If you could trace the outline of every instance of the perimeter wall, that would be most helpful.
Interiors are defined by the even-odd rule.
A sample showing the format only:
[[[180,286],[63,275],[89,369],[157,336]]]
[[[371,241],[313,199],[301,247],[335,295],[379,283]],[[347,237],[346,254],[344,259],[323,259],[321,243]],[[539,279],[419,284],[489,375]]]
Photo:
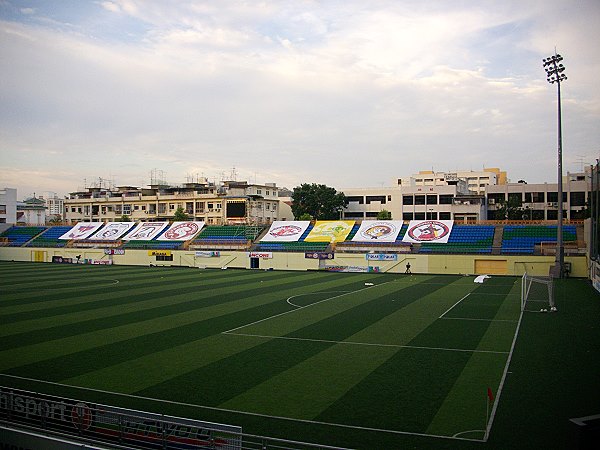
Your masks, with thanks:
[[[254,258],[247,252],[222,250],[214,251],[174,250],[175,251],[124,249],[121,254],[106,254],[105,249],[10,247],[0,247],[0,260],[9,261],[52,262],[60,259],[73,262],[78,261],[92,264],[102,264],[160,266],[181,266],[218,269],[227,268],[275,270],[316,270],[323,269],[336,271],[377,272],[404,273],[408,262],[412,273],[521,275],[526,271],[531,275],[548,276],[550,267],[554,264],[554,256],[504,255],[443,255],[400,253],[394,256],[397,260],[368,260],[366,253],[335,253],[332,259],[319,260],[308,257],[303,253],[261,252],[262,257]],[[565,256],[565,262],[570,263],[572,277],[589,277],[588,262],[586,256]],[[377,257],[371,254],[370,258]]]

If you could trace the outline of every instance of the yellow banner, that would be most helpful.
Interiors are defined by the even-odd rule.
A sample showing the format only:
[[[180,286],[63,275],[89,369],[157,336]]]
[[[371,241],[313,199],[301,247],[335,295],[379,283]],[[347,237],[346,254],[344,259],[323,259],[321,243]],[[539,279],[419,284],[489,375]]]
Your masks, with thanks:
[[[171,256],[171,251],[169,250],[148,250],[148,256]]]
[[[305,239],[306,242],[341,242],[345,241],[356,222],[351,220],[347,221],[337,220],[339,221],[316,221],[315,225],[308,235]]]

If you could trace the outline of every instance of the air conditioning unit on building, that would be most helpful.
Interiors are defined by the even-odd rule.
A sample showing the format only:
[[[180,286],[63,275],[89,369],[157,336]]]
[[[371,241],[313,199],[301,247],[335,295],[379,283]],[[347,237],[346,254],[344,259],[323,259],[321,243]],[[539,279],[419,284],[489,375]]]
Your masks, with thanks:
[[[557,202],[548,202],[547,205],[549,207],[556,207],[558,206]]]

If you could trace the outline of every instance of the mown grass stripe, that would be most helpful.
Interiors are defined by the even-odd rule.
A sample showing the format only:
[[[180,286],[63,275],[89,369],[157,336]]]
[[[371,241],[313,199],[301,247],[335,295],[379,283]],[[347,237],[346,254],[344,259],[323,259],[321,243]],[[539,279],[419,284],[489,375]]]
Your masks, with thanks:
[[[196,340],[135,358],[84,374],[71,379],[79,384],[88,382],[117,384],[122,389],[139,389],[157,384],[168,380],[174,376],[173,371],[180,375],[203,366],[212,361],[206,361],[206,350],[202,347],[205,340]],[[326,290],[347,289],[356,285],[365,276],[344,277],[328,276],[327,281],[316,286],[308,285],[312,288],[318,288]],[[227,343],[231,341],[243,343],[238,350],[232,349],[232,354],[237,353],[247,348],[261,344],[265,340],[249,339],[237,340],[234,336],[218,335],[213,337],[221,342]],[[240,305],[247,308],[261,301],[265,301],[264,295],[258,297],[239,300]],[[282,304],[289,306],[283,299],[283,293],[278,292],[272,294]],[[303,286],[288,291],[292,293],[306,292],[307,286]],[[218,359],[229,356],[228,352],[224,350],[228,345],[222,345],[223,351]],[[121,381],[110,382],[109,378],[117,378]]]
[[[407,299],[414,295],[420,288],[414,285],[410,289],[394,290],[391,296],[386,291],[379,296],[391,303],[401,303],[399,299],[404,298],[404,305],[399,309],[385,316],[342,341],[348,343],[363,343],[358,345],[345,345],[341,343],[334,345],[226,402],[220,406],[225,408],[244,410],[266,414],[270,411],[278,416],[297,417],[312,419],[317,416],[398,351],[396,347],[390,348],[385,345],[404,345],[436,319],[439,315],[456,297],[473,288],[457,280],[449,284],[440,284],[438,279],[427,279],[420,277],[424,285],[430,286],[430,293],[421,298],[416,302],[407,303]],[[392,283],[385,286],[386,289],[398,289],[399,283]],[[294,386],[292,393],[284,386]],[[296,399],[304,399],[299,403]],[[384,289],[380,287],[376,291]]]
[[[110,294],[114,289],[124,293],[128,290],[134,291],[141,286],[148,290],[154,287],[160,286],[169,282],[179,280],[196,281],[208,284],[217,284],[221,282],[224,286],[231,277],[249,278],[258,276],[253,272],[235,272],[231,275],[225,276],[204,275],[195,270],[176,270],[170,274],[164,272],[152,273],[152,271],[147,271],[144,276],[126,277],[113,275],[100,278],[82,276],[88,285],[97,279],[108,280],[119,279],[119,284],[118,288],[107,289],[103,287],[93,292],[86,291],[86,295]],[[30,280],[29,285],[21,287],[19,291],[7,294],[6,298],[11,302],[0,303],[1,307],[6,305],[13,307],[38,303],[45,304],[52,301],[64,299],[66,297],[80,297],[73,295],[69,282],[71,278],[60,278],[63,287],[49,292],[45,289],[31,289],[31,285],[38,286],[38,280]],[[271,272],[262,276],[266,278],[276,278],[283,275],[279,272]]]
[[[193,311],[186,311],[166,317],[159,317],[149,320],[77,335],[0,352],[0,370],[23,366],[17,374],[26,374],[31,370],[41,373],[50,373],[53,378],[61,379],[120,362],[167,348],[169,344],[178,345],[206,336],[204,331],[218,333],[227,330],[220,325],[224,323],[235,326],[245,322],[244,310],[248,310],[247,319],[261,318],[260,314],[252,312],[256,309],[266,316],[272,311],[281,312],[291,307],[283,299],[280,291],[269,292],[261,290],[253,297],[248,297],[248,291],[231,298],[224,304],[219,304]],[[327,274],[313,274],[303,280],[285,285],[281,289],[305,289],[307,279],[312,279],[314,286],[328,281]],[[263,305],[273,303],[272,308],[260,306],[254,309],[255,304]],[[44,368],[50,365],[54,368],[51,372]]]
[[[277,339],[272,339],[260,345],[234,355],[150,388],[137,392],[139,395],[163,398],[179,399],[186,398],[190,401],[212,406],[218,406],[263,382],[314,356],[335,344],[330,342],[285,341]],[[416,293],[419,289],[431,291],[439,289],[444,285],[431,283],[421,288],[417,285],[403,287],[403,291],[411,290],[411,294],[405,295],[413,301],[417,299]],[[351,335],[356,326],[342,328],[337,333],[338,338],[345,338]],[[203,387],[202,392],[188,392],[183,388],[193,382],[198,383]],[[304,328],[314,331],[317,324],[304,326],[297,331],[291,332],[287,336],[302,336]],[[381,310],[386,310],[376,297],[366,304],[375,303]],[[332,316],[346,316],[358,306],[356,306]],[[371,324],[371,322],[363,320],[361,329]],[[377,289],[372,289],[368,293],[375,293]],[[319,328],[323,333],[328,328]],[[348,306],[340,302],[339,307]],[[332,318],[323,320],[329,322]],[[365,290],[360,295],[364,296]],[[292,321],[298,318],[292,317]],[[311,336],[323,336],[317,334]]]
[[[469,352],[434,352],[405,348],[400,350],[321,414],[316,419],[351,424],[360,418],[365,425],[382,428],[410,430],[418,432],[425,432],[471,357]],[[476,322],[476,329],[470,328],[472,334],[463,332],[459,329],[447,329],[447,323],[451,327],[460,321],[438,319],[410,341],[409,345],[432,347],[445,347],[471,349],[476,349],[491,322]],[[507,294],[509,289],[498,284],[492,289],[488,286],[480,291]],[[412,412],[410,416],[399,413],[403,407],[410,407]],[[368,409],[378,404],[378,415],[372,415]],[[498,355],[494,358],[505,358],[505,355]],[[476,288],[473,292],[478,292],[481,288]]]
[[[0,349],[14,348],[26,344],[33,344],[80,334],[158,318],[166,319],[169,315],[178,314],[221,304],[241,298],[258,295],[266,289],[285,289],[304,285],[305,279],[294,281],[295,278],[282,278],[282,279],[266,282],[261,287],[247,288],[244,283],[221,289],[213,296],[198,292],[192,299],[189,293],[181,293],[181,285],[176,289],[161,291],[155,291],[155,298],[147,299],[145,293],[137,294],[134,298],[130,297],[126,303],[107,307],[97,310],[79,312],[62,316],[33,320],[29,322],[20,322],[7,325],[0,333],[4,334],[16,330],[26,329],[20,333],[4,336],[0,343]]]
[[[446,434],[456,430],[482,430],[477,436],[482,439],[484,435],[487,402],[487,388],[490,387],[494,393],[498,392],[498,384],[508,355],[503,356],[490,354],[474,353],[465,366],[428,427],[426,432],[434,434]],[[477,349],[489,348],[493,346],[510,349],[517,324],[513,323],[510,329],[496,327],[497,322],[492,322],[478,345]],[[520,311],[518,297],[520,286],[517,281],[498,310],[495,318],[518,315]]]
[[[5,311],[10,308],[0,308],[4,314],[0,314],[6,322],[14,322],[35,319],[41,317],[45,318],[85,311],[123,305],[136,302],[152,294],[163,296],[184,291],[196,294],[207,289],[218,290],[236,285],[256,283],[256,273],[245,274],[241,273],[225,280],[219,279],[204,280],[192,275],[188,272],[186,276],[177,276],[157,279],[152,276],[132,283],[125,281],[98,288],[92,293],[87,292],[73,299],[66,289],[57,295],[58,300],[49,300],[21,306],[21,311],[18,306],[11,306],[13,312]],[[262,276],[267,282],[279,279],[287,279],[291,277]],[[65,296],[71,297],[65,300]]]

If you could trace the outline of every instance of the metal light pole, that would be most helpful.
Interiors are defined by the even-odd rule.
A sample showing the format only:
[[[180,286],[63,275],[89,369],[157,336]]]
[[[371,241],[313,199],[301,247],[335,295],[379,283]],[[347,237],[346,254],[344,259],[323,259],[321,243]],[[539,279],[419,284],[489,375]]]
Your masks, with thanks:
[[[543,59],[543,66],[547,74],[547,81],[551,84],[557,83],[558,101],[558,207],[557,246],[554,277],[563,278],[564,257],[563,234],[562,230],[563,226],[563,188],[562,165],[562,131],[561,108],[561,82],[567,79],[564,73],[565,67],[559,62],[563,60],[562,56],[555,53],[553,56]]]

